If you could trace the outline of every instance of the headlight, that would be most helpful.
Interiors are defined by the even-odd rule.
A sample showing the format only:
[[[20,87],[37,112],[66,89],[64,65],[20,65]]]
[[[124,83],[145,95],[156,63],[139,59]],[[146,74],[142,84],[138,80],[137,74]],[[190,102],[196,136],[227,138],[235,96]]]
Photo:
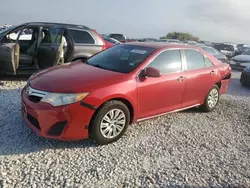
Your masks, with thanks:
[[[85,93],[69,94],[54,93],[50,93],[43,97],[41,101],[42,102],[48,103],[51,104],[53,106],[60,106],[70,104],[83,100],[89,93]]]
[[[250,72],[250,65],[249,67],[247,67],[243,70],[249,72]]]

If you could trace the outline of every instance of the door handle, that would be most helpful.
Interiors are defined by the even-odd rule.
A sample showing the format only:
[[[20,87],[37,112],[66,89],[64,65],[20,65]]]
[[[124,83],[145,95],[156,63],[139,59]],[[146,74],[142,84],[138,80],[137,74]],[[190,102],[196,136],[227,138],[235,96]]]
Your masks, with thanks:
[[[215,75],[215,71],[213,69],[210,73],[211,75]]]
[[[185,78],[186,77],[181,76],[176,80],[182,82]]]

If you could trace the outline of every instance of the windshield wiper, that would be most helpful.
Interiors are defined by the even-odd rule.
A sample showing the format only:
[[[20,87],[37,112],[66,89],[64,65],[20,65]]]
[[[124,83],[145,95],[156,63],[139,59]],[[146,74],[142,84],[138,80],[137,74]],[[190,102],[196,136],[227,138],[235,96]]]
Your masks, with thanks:
[[[117,70],[110,68],[105,67],[97,64],[96,65],[90,64],[89,65],[99,68],[111,71],[117,72]]]

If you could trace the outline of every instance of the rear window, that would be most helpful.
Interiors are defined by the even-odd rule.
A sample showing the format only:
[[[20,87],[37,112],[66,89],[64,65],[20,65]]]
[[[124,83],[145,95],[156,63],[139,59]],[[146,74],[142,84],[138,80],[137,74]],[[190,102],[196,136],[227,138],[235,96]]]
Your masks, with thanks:
[[[91,44],[95,44],[95,40],[93,38],[88,32],[79,30],[70,30],[70,32],[73,37],[75,43]]]
[[[144,60],[152,54],[155,50],[154,48],[140,46],[132,45],[126,45],[120,44],[122,45],[117,45],[97,54],[93,56],[87,60],[87,64],[97,67],[108,70],[123,73],[127,73],[131,72],[137,68]]]
[[[233,45],[219,44],[215,44],[214,46],[217,50],[221,51],[219,50],[233,51],[234,51],[234,49]]]

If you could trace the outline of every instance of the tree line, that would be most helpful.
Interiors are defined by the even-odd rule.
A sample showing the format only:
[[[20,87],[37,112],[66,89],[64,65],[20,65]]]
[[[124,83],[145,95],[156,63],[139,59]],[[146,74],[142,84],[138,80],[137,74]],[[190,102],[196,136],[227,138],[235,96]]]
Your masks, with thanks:
[[[192,33],[184,32],[170,32],[165,36],[164,36],[159,39],[177,39],[181,41],[199,41],[199,37],[197,37],[191,34]]]

